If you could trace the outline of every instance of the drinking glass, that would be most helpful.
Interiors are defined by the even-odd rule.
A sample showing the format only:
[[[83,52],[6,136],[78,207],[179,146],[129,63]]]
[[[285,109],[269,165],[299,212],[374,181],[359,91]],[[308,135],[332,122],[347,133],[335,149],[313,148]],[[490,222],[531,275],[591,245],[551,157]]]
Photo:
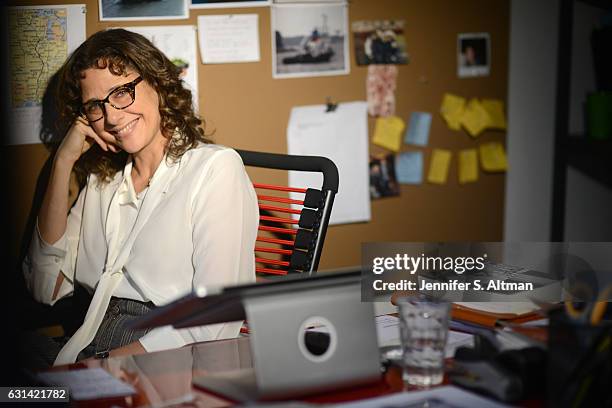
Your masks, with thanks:
[[[400,334],[403,356],[403,378],[404,384],[425,387],[441,384],[444,374],[444,367],[445,347],[448,335],[448,326],[450,311],[450,303],[428,298],[422,295],[416,295],[398,299],[400,322]]]

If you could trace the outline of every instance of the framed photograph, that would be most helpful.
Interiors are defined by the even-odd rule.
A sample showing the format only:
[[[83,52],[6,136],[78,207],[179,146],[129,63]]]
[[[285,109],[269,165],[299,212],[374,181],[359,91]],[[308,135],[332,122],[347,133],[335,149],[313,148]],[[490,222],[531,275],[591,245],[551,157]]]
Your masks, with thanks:
[[[409,61],[409,55],[406,50],[406,43],[404,35],[404,26],[405,22],[402,20],[384,20],[382,21],[356,21],[352,23],[356,62],[360,66],[372,64],[407,64]]]
[[[187,19],[189,16],[189,0],[99,0],[99,9],[100,21],[125,21],[154,20]]]
[[[309,77],[349,74],[350,69],[348,47],[348,13],[346,4],[326,4],[293,4],[273,5],[271,9],[272,33],[272,65],[274,78]]]
[[[197,9],[222,8],[234,8],[257,7],[265,7],[271,5],[271,0],[238,0],[240,1],[232,0],[190,0],[190,8]]]
[[[471,77],[488,76],[490,72],[490,35],[487,33],[464,33],[458,35],[457,50],[458,77],[462,78]]]
[[[396,175],[395,164],[396,154],[387,154],[389,155],[371,156],[369,166],[370,184],[370,195],[372,199],[376,199],[380,198],[398,196],[400,195],[400,190]]]

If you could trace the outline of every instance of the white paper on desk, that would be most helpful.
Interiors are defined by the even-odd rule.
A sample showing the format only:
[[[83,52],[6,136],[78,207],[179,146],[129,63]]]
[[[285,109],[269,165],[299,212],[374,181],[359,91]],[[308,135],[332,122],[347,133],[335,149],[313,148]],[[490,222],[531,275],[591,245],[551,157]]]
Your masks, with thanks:
[[[379,347],[392,346],[399,346],[401,343],[399,329],[399,318],[394,316],[383,315],[376,317],[376,323]],[[453,357],[456,349],[461,346],[472,346],[474,335],[451,330],[449,332],[445,349],[445,358]]]
[[[132,395],[136,393],[135,389],[130,385],[114,377],[102,368],[91,368],[66,371],[61,371],[45,372],[37,374],[37,378],[44,384],[64,387],[68,387],[70,398],[76,400],[90,400],[116,397]]]
[[[258,28],[258,14],[241,14],[239,15],[210,15],[198,16],[198,34],[202,64],[253,62],[260,61],[259,35]]]
[[[508,407],[508,405],[502,404],[495,401],[464,390],[454,386],[444,386],[432,388],[428,390],[397,393],[375,398],[367,399],[354,402],[335,404],[328,406],[340,408],[372,408],[376,407],[395,408],[420,408],[424,407],[441,408],[471,408],[478,407],[497,408]]]
[[[334,200],[331,216],[330,224],[336,224],[369,221],[371,217],[370,210],[367,123],[367,103],[359,101],[339,104],[335,111],[326,113],[326,105],[317,105],[296,107],[292,109],[287,130],[288,153],[294,155],[314,155],[327,157],[335,163],[339,172],[339,191]],[[289,184],[293,187],[303,187],[322,186],[322,175],[316,173],[289,171]],[[304,197],[294,193],[291,198],[299,199]]]
[[[175,25],[171,26],[152,26],[122,27],[130,31],[138,33],[146,37],[172,61],[176,64],[180,60],[188,66],[182,68],[181,77],[184,84],[192,93],[194,108],[197,112],[198,102],[198,68],[196,38],[196,31],[195,26],[189,25]]]

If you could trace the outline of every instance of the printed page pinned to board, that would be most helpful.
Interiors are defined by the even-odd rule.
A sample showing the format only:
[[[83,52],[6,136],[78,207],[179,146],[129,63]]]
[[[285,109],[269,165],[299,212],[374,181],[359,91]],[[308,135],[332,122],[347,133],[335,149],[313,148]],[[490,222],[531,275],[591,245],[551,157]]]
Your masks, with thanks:
[[[230,14],[226,15],[198,15],[198,38],[202,63],[207,64],[237,63],[256,62],[260,61],[259,30],[259,16],[255,14],[247,14],[235,15]]]
[[[335,163],[339,171],[339,191],[335,198],[331,216],[330,224],[339,224],[369,221],[371,216],[370,206],[368,164],[369,156],[367,131],[367,103],[359,101],[339,104],[335,111],[326,113],[326,105],[317,105],[294,107],[291,112],[287,133],[288,154],[299,155],[314,155],[327,157]],[[296,187],[314,186],[321,185],[322,180],[320,174],[292,171],[289,174],[289,184]]]
[[[196,49],[196,30],[194,26],[190,25],[175,25],[171,26],[146,26],[124,27],[123,28],[140,34],[146,37],[168,57],[180,70],[179,76],[183,80],[183,84],[192,92],[192,98],[195,110],[198,111],[199,92],[197,67],[198,63]]]

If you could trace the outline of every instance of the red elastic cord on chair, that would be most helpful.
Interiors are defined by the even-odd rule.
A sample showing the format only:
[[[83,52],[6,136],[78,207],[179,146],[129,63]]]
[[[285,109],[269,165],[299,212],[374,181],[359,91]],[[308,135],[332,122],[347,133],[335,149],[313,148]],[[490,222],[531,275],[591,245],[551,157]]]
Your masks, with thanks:
[[[303,200],[297,200],[281,197],[273,196],[269,196],[257,195],[258,199],[262,201],[269,201],[282,203],[293,204],[302,205],[304,204]]]
[[[288,273],[288,271],[287,270],[277,269],[273,269],[262,267],[256,267],[256,272],[261,273],[271,274],[278,275],[287,275]]]
[[[307,189],[303,188],[298,188],[282,186],[264,184],[255,183],[253,184],[255,188],[265,189],[279,191],[294,192],[301,193],[306,193]]]
[[[276,232],[295,235],[296,233],[297,235],[297,229],[292,229],[276,227],[264,226],[260,226],[258,229],[263,231]]]
[[[296,220],[288,218],[280,217],[264,216],[260,216],[260,220],[270,221],[282,223],[293,224],[298,224],[300,220]]]
[[[273,253],[287,255],[291,255],[293,251],[291,250],[282,249],[278,248],[262,247],[255,247],[255,251],[258,252]]]
[[[289,266],[289,262],[271,259],[263,258],[256,257],[255,259],[257,263],[258,262],[273,265],[285,266]]]
[[[256,241],[271,243],[288,246],[294,246],[294,241],[285,240],[273,238],[258,236]]]
[[[260,225],[258,229],[264,231],[280,234],[296,236],[298,229],[286,226],[298,225],[299,221],[297,219],[267,215],[260,215],[260,221],[266,221],[267,224],[276,224],[280,226],[266,225]],[[290,198],[275,196],[258,194],[259,206],[260,210],[300,215],[302,210],[289,207],[284,207],[266,204],[266,201],[275,203],[303,205],[304,201]],[[255,251],[261,253],[268,253],[289,256],[293,253],[294,240],[258,236],[256,241],[279,245],[281,248],[268,247],[264,246],[256,246]],[[266,274],[285,275],[289,272],[285,269],[290,266],[290,262],[276,259],[265,258],[258,256],[256,262],[263,265],[255,268],[257,272]],[[291,192],[305,194],[308,189],[273,185],[269,184],[254,183],[254,187],[261,190],[268,190],[284,192]],[[291,249],[285,249],[281,246],[289,247]]]
[[[295,214],[301,214],[301,211],[296,209],[281,207],[273,206],[262,204],[260,204],[259,207],[260,209],[264,210],[281,212]]]

